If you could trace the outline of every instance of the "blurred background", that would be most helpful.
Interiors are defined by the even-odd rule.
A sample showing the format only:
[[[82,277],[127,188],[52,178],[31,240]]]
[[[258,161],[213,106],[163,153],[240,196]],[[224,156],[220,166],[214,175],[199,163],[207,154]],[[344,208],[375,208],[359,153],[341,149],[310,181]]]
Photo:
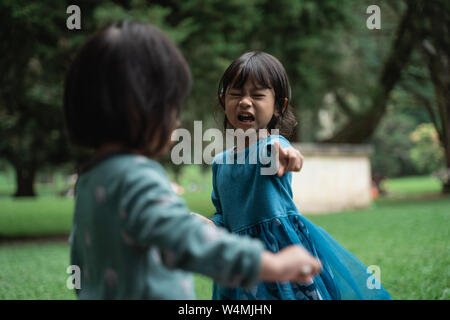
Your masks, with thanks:
[[[292,88],[292,103],[299,123],[293,143],[357,145],[370,146],[371,204],[364,208],[307,217],[325,229],[366,264],[381,266],[381,282],[395,299],[450,299],[450,257],[449,234],[450,199],[450,3],[445,0],[415,1],[335,0],[229,0],[146,1],[142,0],[82,1],[46,0],[42,1],[2,0],[0,6],[0,268],[0,299],[75,299],[73,292],[66,288],[67,268],[70,264],[67,238],[71,228],[77,165],[89,156],[88,152],[68,146],[62,119],[62,95],[65,74],[75,54],[89,34],[112,21],[128,19],[152,23],[168,33],[178,46],[191,66],[194,82],[192,93],[182,110],[182,127],[193,129],[193,120],[203,120],[203,128],[221,128],[223,116],[216,98],[219,79],[230,63],[247,50],[261,50],[276,56],[286,68]],[[215,212],[210,200],[211,178],[209,165],[176,166],[167,158],[163,162],[178,192],[186,201],[190,209],[209,217]],[[67,6],[77,4],[81,13],[81,29],[68,30],[66,23],[71,14],[66,12]],[[197,298],[211,299],[210,280],[196,275]],[[380,7],[380,29],[369,29],[366,22],[372,14],[365,11],[371,4]]]

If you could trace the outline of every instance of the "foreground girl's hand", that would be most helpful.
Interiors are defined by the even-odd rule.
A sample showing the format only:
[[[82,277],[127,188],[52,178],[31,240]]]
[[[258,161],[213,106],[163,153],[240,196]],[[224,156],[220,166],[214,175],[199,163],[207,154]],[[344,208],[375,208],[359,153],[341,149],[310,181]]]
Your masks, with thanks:
[[[298,245],[291,245],[274,254],[268,251],[263,252],[261,259],[260,278],[262,281],[269,282],[280,282],[285,281],[296,282],[311,283],[313,277],[320,273],[321,269],[321,264],[319,260],[315,258],[304,248]]]
[[[211,220],[199,214],[194,212],[190,212],[191,215],[196,217],[202,220],[207,223],[211,224],[211,225],[215,226],[215,223]]]

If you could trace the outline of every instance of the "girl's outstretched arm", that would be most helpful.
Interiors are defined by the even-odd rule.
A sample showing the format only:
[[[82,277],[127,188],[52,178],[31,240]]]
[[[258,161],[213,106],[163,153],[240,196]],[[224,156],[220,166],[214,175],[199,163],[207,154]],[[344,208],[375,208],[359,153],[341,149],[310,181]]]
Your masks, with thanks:
[[[275,141],[274,144],[275,151],[277,155],[277,174],[280,178],[285,172],[294,171],[298,172],[302,169],[304,159],[302,154],[296,149],[292,147],[284,148],[280,146],[279,142]]]

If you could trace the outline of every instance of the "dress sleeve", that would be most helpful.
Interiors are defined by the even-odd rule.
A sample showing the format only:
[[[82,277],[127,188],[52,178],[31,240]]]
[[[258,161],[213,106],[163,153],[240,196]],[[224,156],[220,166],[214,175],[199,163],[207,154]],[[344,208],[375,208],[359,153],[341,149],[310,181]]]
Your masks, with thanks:
[[[267,141],[267,147],[270,148],[276,142],[278,142],[281,147],[286,148],[291,148],[292,146],[288,140],[284,137],[280,135],[272,135],[271,137],[270,135]]]
[[[217,180],[216,178],[218,166],[215,162],[213,162],[212,167],[212,184],[213,188],[211,196],[212,201],[216,211],[212,218],[211,219],[215,224],[216,226],[221,227],[225,227],[223,217],[221,204],[217,188]]]
[[[225,285],[249,287],[256,284],[260,266],[260,258],[263,248],[262,243],[254,239],[239,237],[228,233],[223,229],[212,226],[191,215],[183,200],[171,190],[169,182],[165,176],[154,170],[148,169],[146,170],[135,170],[123,184],[123,195],[121,199],[121,206],[123,221],[123,226],[128,238],[137,246],[148,248],[152,246],[159,250],[161,261],[170,269],[181,269],[206,275]]]

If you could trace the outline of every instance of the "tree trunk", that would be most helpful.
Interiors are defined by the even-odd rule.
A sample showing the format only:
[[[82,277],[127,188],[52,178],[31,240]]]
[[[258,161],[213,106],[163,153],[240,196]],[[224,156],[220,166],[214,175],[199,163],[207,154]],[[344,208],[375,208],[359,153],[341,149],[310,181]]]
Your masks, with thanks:
[[[392,90],[400,79],[402,71],[408,62],[409,58],[418,39],[415,30],[415,19],[417,19],[418,5],[413,2],[409,2],[408,7],[402,18],[397,29],[396,38],[389,55],[383,67],[379,80],[379,84],[373,94],[372,99],[371,108],[363,114],[359,114],[351,117],[347,124],[332,137],[323,141],[333,143],[362,143],[372,136],[386,110],[388,100]]]
[[[16,191],[14,195],[16,197],[32,197],[36,196],[34,189],[34,182],[37,170],[33,166],[19,165],[15,165],[16,181]]]
[[[444,194],[448,194],[446,195],[450,194],[450,181],[446,181],[448,182],[444,182],[442,185],[442,193]],[[447,169],[449,169],[448,167]]]
[[[443,180],[442,192],[445,194],[450,194],[450,87],[447,82],[447,88],[440,88],[448,91],[446,94],[441,91],[442,94],[445,94],[446,98],[445,104],[439,107],[444,109],[443,114],[447,117],[441,120],[443,124],[443,138],[441,142],[444,148],[445,166],[445,170]],[[448,69],[447,72],[450,72]]]
[[[427,11],[428,22],[421,31],[423,35],[424,39],[421,43],[421,48],[427,64],[434,91],[437,106],[438,106],[441,128],[435,127],[439,135],[440,141],[444,149],[445,169],[441,178],[443,182],[442,191],[445,194],[450,194],[450,55],[449,51],[450,45],[450,14],[443,2],[430,2],[423,8]]]
[[[446,112],[447,117],[446,119],[442,119],[442,122],[446,121],[446,124],[444,128],[446,128],[444,135],[444,141],[440,141],[442,142],[444,147],[445,165],[445,170],[443,180],[442,192],[445,194],[450,194],[450,99],[447,93],[448,100],[447,98],[446,105]]]

